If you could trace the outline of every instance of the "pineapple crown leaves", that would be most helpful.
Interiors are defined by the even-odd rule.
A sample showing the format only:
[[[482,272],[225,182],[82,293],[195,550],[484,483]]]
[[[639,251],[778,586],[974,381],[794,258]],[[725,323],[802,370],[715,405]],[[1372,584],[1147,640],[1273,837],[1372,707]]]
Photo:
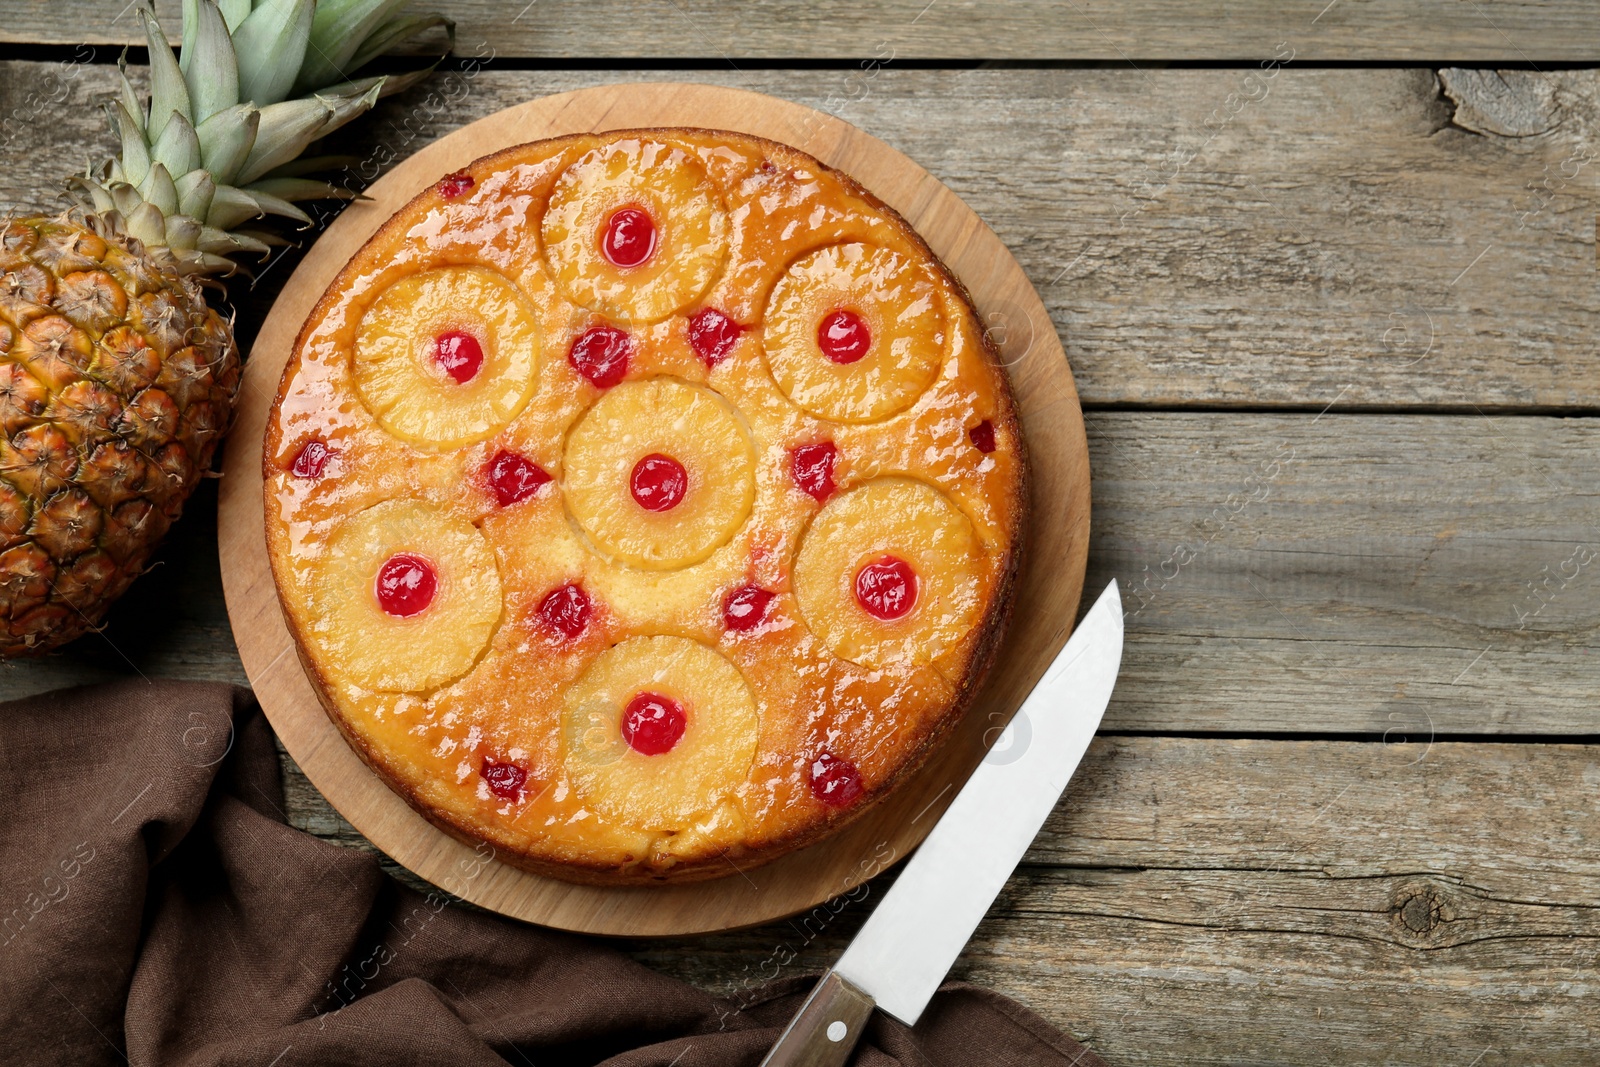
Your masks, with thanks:
[[[120,94],[106,107],[121,144],[120,155],[72,180],[79,200],[112,228],[153,248],[165,249],[180,273],[201,275],[233,271],[232,255],[243,252],[264,254],[287,241],[270,230],[245,226],[249,221],[276,215],[309,227],[312,221],[296,202],[354,196],[350,191],[306,175],[351,163],[341,156],[299,157],[309,146],[373,107],[379,99],[410,87],[431,73],[432,65],[409,73],[351,79],[348,74],[405,40],[434,27],[445,27],[453,46],[455,25],[441,14],[401,15],[404,0],[184,0],[181,56],[176,56],[153,13],[140,7],[149,47],[151,91],[146,105],[134,90],[122,59]]]

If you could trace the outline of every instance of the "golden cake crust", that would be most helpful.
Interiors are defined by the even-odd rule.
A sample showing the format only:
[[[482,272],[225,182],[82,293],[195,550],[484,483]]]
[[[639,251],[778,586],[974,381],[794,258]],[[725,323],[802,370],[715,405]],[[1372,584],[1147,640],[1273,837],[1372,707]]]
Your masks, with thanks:
[[[693,129],[646,129],[552,139],[507,149],[469,164],[470,190],[448,198],[438,184],[422,191],[374,235],[333,282],[303,326],[274,404],[264,451],[268,548],[286,620],[324,708],[363,760],[435,826],[535,873],[598,885],[685,881],[729,875],[813,842],[860,816],[912,775],[960,719],[992,661],[1008,620],[1027,509],[1026,453],[1004,369],[965,289],[902,218],[851,179],[791,147],[744,135]],[[637,557],[610,529],[586,530],[570,499],[582,478],[563,469],[577,423],[615,389],[632,403],[644,383],[665,380],[691,402],[697,389],[729,402],[749,438],[753,505],[704,557],[676,556],[675,527],[660,527],[665,564]],[[405,693],[361,672],[330,634],[330,618],[363,618],[359,595],[329,595],[345,532],[395,499],[420,502],[408,524],[367,540],[411,537],[431,552],[429,516],[468,521],[494,551],[502,603],[469,605],[493,632],[462,673],[426,690]],[[811,254],[856,246],[897,256],[888,272],[932,280],[942,348],[936,371],[923,383],[884,379],[914,399],[884,413],[821,383],[779,381],[764,345],[774,288]],[[890,502],[928,497],[942,544],[971,544],[925,641],[849,644],[859,663],[836,655],[808,622],[790,576],[817,514],[862,487]],[[497,307],[473,269],[508,279],[526,299],[507,318],[534,323],[539,351],[527,386],[512,354],[490,351],[488,384],[501,391],[481,411],[514,413],[485,432],[419,440],[409,409],[373,407],[406,392],[362,368],[373,306],[400,281],[433,272],[463,292],[462,307]],[[613,802],[643,766],[672,798],[706,788],[707,772],[608,747],[596,767],[572,730],[574,707],[608,649],[660,635],[647,654],[668,656],[653,677],[683,672],[685,691],[724,685],[671,650],[734,666],[759,712],[748,744],[717,736],[722,760],[749,758],[749,771],[691,816]],[[585,176],[621,153],[658,184],[674,210],[709,187],[712,209],[693,203],[663,243],[689,263],[675,276],[672,260],[636,287],[608,285],[607,266],[551,251],[550,239],[570,247],[594,211],[563,188],[597,195]],[[567,353],[594,326],[621,327],[633,343],[626,375],[601,387],[581,379]],[[508,451],[534,459],[554,481],[505,508],[485,484],[490,462]],[[688,315],[713,306],[743,327],[731,353],[709,367],[686,339]],[[822,503],[796,488],[791,449],[825,440],[837,445],[836,488]],[[595,593],[584,629],[572,638],[541,623],[540,604],[564,583]],[[748,632],[718,631],[722,597],[747,584],[774,594],[763,624]],[[843,807],[825,803],[808,777],[834,756],[856,767],[857,794]],[[431,650],[426,614],[394,647]],[[485,785],[504,764],[527,776],[508,794]],[[992,433],[992,452],[977,449],[980,422]],[[900,658],[868,662],[881,646]]]

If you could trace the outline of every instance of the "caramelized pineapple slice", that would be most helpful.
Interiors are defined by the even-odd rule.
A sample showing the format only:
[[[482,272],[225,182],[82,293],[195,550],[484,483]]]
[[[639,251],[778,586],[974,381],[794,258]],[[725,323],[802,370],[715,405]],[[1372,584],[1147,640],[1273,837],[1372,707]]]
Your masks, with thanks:
[[[686,830],[704,820],[746,780],[755,755],[760,723],[754,697],[739,671],[717,651],[696,641],[670,635],[630,638],[601,653],[565,695],[561,736],[563,763],[579,795],[599,812],[648,831]]]
[[[620,384],[604,394],[569,432],[563,463],[563,488],[571,513],[596,546],[627,565],[650,570],[674,569],[702,561],[732,537],[750,516],[755,490],[753,445],[733,406],[711,389],[666,376]]]
[[[710,288],[726,260],[727,216],[699,161],[684,150],[655,142],[628,139],[595,149],[572,164],[556,182],[542,225],[543,243],[553,276],[564,293],[575,303],[624,323],[642,325],[656,322],[694,303]]]
[[[494,552],[483,536],[467,519],[420,500],[396,500],[380,503],[345,520],[328,539],[326,557],[317,564],[312,581],[310,638],[323,650],[322,660],[359,687],[385,691],[419,691],[433,688],[462,676],[472,667],[490,640],[502,608],[501,586]]]
[[[982,607],[980,543],[967,516],[940,491],[925,483],[899,476],[871,480],[832,498],[815,517],[804,534],[793,568],[793,585],[800,611],[809,628],[839,657],[872,668],[903,662],[930,664],[957,645],[979,621]]]
[[[406,276],[381,293],[362,318],[355,342],[354,377],[360,397],[384,430],[428,450],[453,448],[490,437],[520,412],[532,394],[540,345],[534,312],[519,289],[505,277],[482,267],[452,267]]]
[[[825,247],[796,261],[774,287],[766,309],[764,342],[767,361],[779,386],[790,399],[810,413],[837,422],[868,422],[886,417],[908,408],[933,380],[946,353],[946,324],[938,287],[924,269],[891,250],[859,243]]]

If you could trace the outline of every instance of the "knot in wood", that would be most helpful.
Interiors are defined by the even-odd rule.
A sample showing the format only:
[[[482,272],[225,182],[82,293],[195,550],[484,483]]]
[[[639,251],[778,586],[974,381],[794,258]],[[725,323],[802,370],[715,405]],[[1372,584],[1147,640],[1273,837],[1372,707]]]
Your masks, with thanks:
[[[1427,934],[1438,924],[1438,901],[1429,893],[1424,892],[1409,898],[1401,905],[1400,912],[1402,920],[1410,931],[1419,934]]]
[[[1392,920],[1398,934],[1406,941],[1413,942],[1436,940],[1442,933],[1439,928],[1454,918],[1454,910],[1436,885],[1425,883],[1411,883],[1396,891],[1391,913]]]

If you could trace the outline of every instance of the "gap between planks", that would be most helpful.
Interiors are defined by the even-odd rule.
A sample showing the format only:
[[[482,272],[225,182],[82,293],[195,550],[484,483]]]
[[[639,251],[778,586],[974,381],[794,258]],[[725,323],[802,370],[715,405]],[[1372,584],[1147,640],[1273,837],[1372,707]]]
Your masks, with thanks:
[[[1600,644],[1600,423],[1580,419],[1315,415],[1196,415],[1181,413],[1092,413],[1087,420],[1094,498],[1087,602],[1114,576],[1122,583],[1128,628],[1123,670],[1104,728],[1134,733],[1347,734],[1399,738],[1596,735],[1595,666]],[[58,654],[0,667],[0,696],[10,697],[130,673],[124,654],[145,674],[244,682],[222,601],[215,549],[214,488],[206,484],[162,551],[162,562],[113,609],[108,627]]]
[[[932,70],[703,72],[699,80],[758,89],[837,113],[911,155],[970,203],[1015,253],[1047,303],[1052,323],[1026,323],[1007,308],[988,309],[995,330],[1059,330],[1086,405],[1155,410],[1198,408],[1585,414],[1600,410],[1600,305],[1595,304],[1596,226],[1588,189],[1600,164],[1600,72],[1518,73],[1412,70],[1305,70],[1288,64],[1273,74],[1207,70],[937,71]],[[0,63],[0,143],[26,147],[0,177],[0,202],[49,208],[68,161],[89,158],[114,147],[96,104],[113,89],[111,69]],[[341,146],[364,160],[351,173],[365,179],[452,128],[535,95],[653,76],[494,70],[450,73],[381,105]],[[237,294],[246,331],[259,320],[288,267],[274,260],[255,287]]]
[[[804,4],[771,0],[685,0],[643,11],[620,0],[562,3],[534,0],[440,0],[416,9],[443,8],[457,22],[457,49],[469,53],[533,57],[594,56],[669,56],[719,60],[734,68],[752,58],[911,56],[942,59],[1029,59],[1063,57],[1135,66],[1175,59],[1250,60],[1269,55],[1280,41],[1293,41],[1307,56],[1326,60],[1588,62],[1599,44],[1591,9],[1580,0],[1549,0],[1461,5],[1444,0],[1417,0],[1401,7],[1350,0],[1311,0],[1301,3],[1249,0],[1202,4],[1171,0],[1125,0],[1117,4],[1038,4],[1020,0],[885,0],[868,4],[837,0],[813,0]],[[0,41],[141,44],[144,38],[126,0],[80,0],[72,5],[19,5],[0,27]],[[180,4],[175,0],[156,0],[157,12],[175,35]]]

